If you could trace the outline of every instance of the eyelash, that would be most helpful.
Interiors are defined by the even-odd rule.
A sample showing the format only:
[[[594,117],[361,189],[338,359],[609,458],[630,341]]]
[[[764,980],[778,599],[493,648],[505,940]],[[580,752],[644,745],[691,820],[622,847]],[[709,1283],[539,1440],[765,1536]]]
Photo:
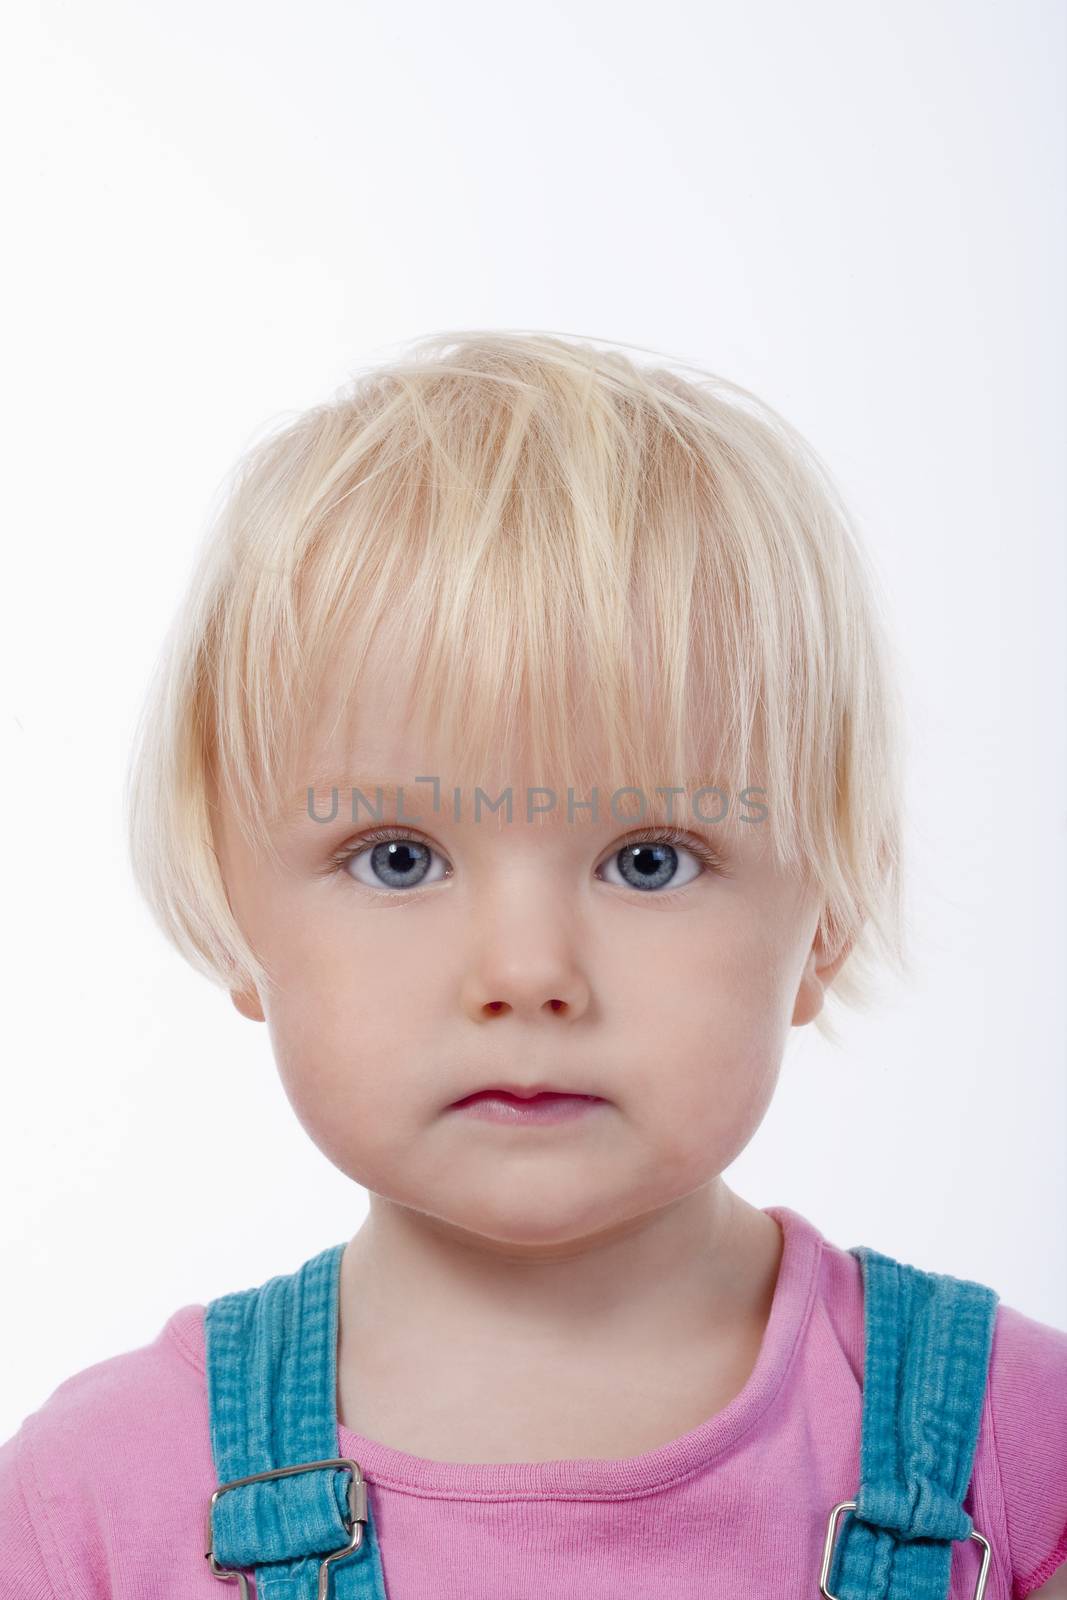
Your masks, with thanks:
[[[617,843],[614,854],[636,842],[680,844],[700,861],[706,870],[717,876],[728,877],[732,875],[718,855],[706,844],[680,829],[670,826],[657,826],[630,834]],[[329,856],[328,872],[342,871],[348,862],[377,844],[397,840],[414,839],[432,850],[436,848],[429,839],[416,828],[381,827],[369,830]],[[419,890],[375,890],[362,883],[361,888],[382,898],[394,900],[414,897]],[[679,888],[645,896],[659,903],[669,902],[684,895],[698,878]]]

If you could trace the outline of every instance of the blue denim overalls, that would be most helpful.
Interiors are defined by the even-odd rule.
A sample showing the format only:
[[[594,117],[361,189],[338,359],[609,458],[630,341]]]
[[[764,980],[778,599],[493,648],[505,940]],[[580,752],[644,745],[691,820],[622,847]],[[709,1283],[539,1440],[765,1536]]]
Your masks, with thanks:
[[[343,1242],[310,1259],[294,1273],[211,1301],[206,1308],[205,1331],[211,1446],[219,1484],[207,1506],[206,1555],[213,1575],[239,1584],[240,1600],[249,1600],[245,1569],[254,1569],[257,1600],[387,1600],[378,1544],[360,1463],[337,1457],[336,1373],[338,1288]],[[867,1247],[855,1246],[864,1284],[865,1354],[858,1491],[830,1510],[818,1590],[828,1600],[948,1600],[952,1541],[977,1540],[983,1556],[973,1600],[983,1600],[991,1549],[962,1506],[972,1474],[998,1299],[996,1292],[980,1284],[904,1265]]]

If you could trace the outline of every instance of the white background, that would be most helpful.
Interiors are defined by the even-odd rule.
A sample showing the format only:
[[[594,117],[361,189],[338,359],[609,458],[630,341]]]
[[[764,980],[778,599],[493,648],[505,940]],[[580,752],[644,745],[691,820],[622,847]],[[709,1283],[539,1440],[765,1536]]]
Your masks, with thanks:
[[[1060,0],[841,0],[631,3],[308,4],[45,0],[8,19],[3,88],[6,515],[2,751],[5,816],[4,1110],[0,1170],[3,1289],[0,1439],[73,1371],[154,1338],[173,1310],[287,1272],[359,1227],[367,1199],[308,1141],[280,1090],[266,1034],[172,952],[136,896],[125,855],[121,793],[135,717],[220,482],[253,434],[331,393],[353,369],[434,330],[523,327],[649,347],[739,380],[786,413],[827,460],[865,528],[905,661],[911,753],[908,799],[915,986],[888,985],[878,1010],[844,1021],[839,1052],[806,1029],[792,1036],[774,1106],[727,1178],[752,1203],[791,1205],[842,1247],[865,1243],[926,1268],[978,1279],[1026,1314],[1067,1329],[1065,951],[1064,100],[1066,9]]]

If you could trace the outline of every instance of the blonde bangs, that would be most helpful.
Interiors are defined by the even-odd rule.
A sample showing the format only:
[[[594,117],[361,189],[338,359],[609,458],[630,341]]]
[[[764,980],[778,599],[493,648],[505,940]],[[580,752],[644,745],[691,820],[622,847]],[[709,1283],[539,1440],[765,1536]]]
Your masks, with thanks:
[[[334,733],[341,727],[373,646],[411,698],[416,739],[449,754],[446,779],[472,793],[514,752],[523,772],[567,804],[631,789],[658,807],[662,790],[682,790],[673,819],[684,825],[693,793],[716,788],[729,806],[722,827],[746,826],[740,798],[747,789],[767,808],[763,827],[778,863],[810,871],[825,900],[825,929],[833,941],[860,934],[833,992],[860,1005],[879,961],[903,967],[900,891],[900,716],[875,583],[848,515],[823,464],[784,420],[749,393],[709,373],[642,366],[621,352],[541,334],[478,332],[421,340],[403,360],[366,372],[328,403],[311,409],[247,453],[205,546],[147,702],[130,775],[130,832],[135,874],[163,927],[190,961],[230,988],[269,983],[231,917],[213,846],[212,805],[226,800],[251,843],[270,852],[269,824],[290,798],[309,728],[320,725],[327,674],[340,674]],[[720,800],[709,794],[700,816],[719,816]],[[815,1026],[836,1038],[824,1011]]]

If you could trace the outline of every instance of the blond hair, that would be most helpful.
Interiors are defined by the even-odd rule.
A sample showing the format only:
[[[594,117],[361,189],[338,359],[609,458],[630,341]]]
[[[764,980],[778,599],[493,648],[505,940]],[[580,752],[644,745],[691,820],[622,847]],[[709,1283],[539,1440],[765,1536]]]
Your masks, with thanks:
[[[428,729],[456,756],[456,776],[480,772],[518,729],[528,730],[539,782],[587,790],[605,775],[591,770],[584,727],[606,732],[615,781],[640,785],[714,782],[737,794],[760,774],[777,861],[812,871],[830,949],[855,940],[832,990],[845,1005],[865,1007],[882,961],[904,972],[900,862],[902,721],[876,583],[851,519],[821,459],[775,411],[738,385],[686,364],[645,366],[618,350],[541,333],[476,332],[442,334],[416,342],[402,359],[364,370],[328,402],[310,408],[250,447],[237,464],[165,643],[138,725],[126,784],[134,877],[165,934],[197,969],[236,992],[272,984],[234,919],[216,857],[215,806],[226,797],[247,839],[270,851],[266,820],[278,814],[299,731],[308,727],[328,664],[347,661],[353,685],[372,637],[382,638]],[[815,1026],[834,1043],[839,1039],[824,1006]],[[704,750],[714,726],[714,772]]]

